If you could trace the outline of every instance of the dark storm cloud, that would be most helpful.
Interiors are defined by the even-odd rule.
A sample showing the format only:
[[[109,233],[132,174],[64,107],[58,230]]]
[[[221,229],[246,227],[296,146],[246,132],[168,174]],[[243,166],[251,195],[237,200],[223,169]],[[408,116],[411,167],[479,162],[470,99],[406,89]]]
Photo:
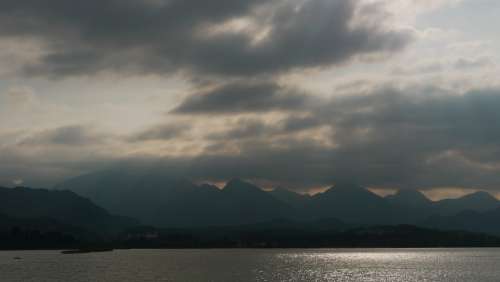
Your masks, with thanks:
[[[194,157],[190,156],[160,159],[155,156],[144,156],[142,160],[155,161],[155,165],[163,165],[167,171],[198,180],[225,180],[235,177],[258,179],[299,189],[329,185],[333,182],[344,179],[353,180],[366,185],[407,188],[460,187],[498,190],[500,186],[500,103],[500,89],[471,91],[465,94],[458,94],[432,87],[408,88],[403,89],[386,87],[371,90],[368,94],[329,99],[303,94],[301,106],[295,104],[282,113],[286,118],[271,121],[260,115],[264,110],[275,111],[272,107],[254,107],[256,115],[249,118],[237,118],[227,123],[224,130],[211,133],[202,139],[207,150]],[[40,133],[31,137],[31,141],[18,144],[16,148],[0,148],[1,166],[5,174],[10,171],[8,182],[15,178],[36,179],[46,174],[43,184],[62,175],[72,175],[90,170],[97,167],[123,161],[119,155],[100,155],[106,150],[101,150],[89,159],[85,152],[81,153],[71,150],[72,158],[67,158],[68,151],[59,151],[55,153],[38,154],[37,144],[74,144],[85,148],[82,144],[100,142],[83,129],[69,127]],[[137,134],[134,142],[156,139],[168,140],[174,142],[186,133],[181,129],[160,126]],[[60,145],[43,148],[68,148]],[[221,110],[222,117],[227,118],[226,110]]]
[[[358,1],[316,0],[303,1],[303,5],[297,8],[296,1],[281,2],[277,7],[268,23],[271,27],[267,38],[257,44],[253,44],[248,36],[222,35],[203,42],[204,48],[200,48],[193,58],[201,68],[207,71],[228,74],[238,73],[243,74],[249,74],[278,71],[295,68],[323,66],[343,62],[359,54],[365,54],[375,52],[394,52],[405,46],[411,39],[411,34],[404,32],[385,31],[377,26],[351,27]],[[374,12],[381,12],[374,9]]]
[[[293,116],[286,119],[281,122],[281,125],[284,131],[289,132],[293,132],[305,130],[318,127],[321,126],[321,121],[317,117],[313,115],[309,115],[309,116],[302,117],[298,116]]]
[[[280,132],[279,128],[272,125],[267,124],[258,119],[240,119],[235,123],[230,125],[230,129],[222,132],[217,132],[208,134],[207,138],[210,140],[239,140],[249,138],[269,137]]]
[[[49,188],[59,181],[70,177],[74,177],[90,171],[104,169],[110,166],[113,166],[123,161],[132,161],[129,159],[125,160],[114,156],[99,153],[93,150],[52,150],[45,147],[42,149],[27,150],[26,144],[18,147],[12,147],[0,148],[0,186],[9,187],[15,185],[19,185],[16,180],[21,180],[23,185],[34,187],[42,187]],[[138,161],[133,160],[134,163]]]
[[[25,185],[37,187],[51,187],[55,182],[68,177],[73,177],[90,170],[99,169],[115,163],[118,159],[109,148],[105,150],[99,150],[104,147],[116,136],[99,131],[90,126],[72,125],[38,131],[19,139],[19,141],[10,144],[0,145],[0,186],[10,186],[19,180]]]
[[[191,130],[191,125],[186,123],[177,123],[175,124],[164,124],[155,126],[133,135],[127,138],[130,142],[150,141],[159,140],[169,140],[182,137]]]
[[[307,99],[305,95],[293,89],[285,89],[274,83],[270,82],[237,82],[218,87],[205,93],[197,93],[189,97],[173,110],[172,113],[181,114],[237,114],[247,112],[260,112],[274,110],[285,110],[298,109],[305,106]]]
[[[492,189],[500,188],[500,113],[496,110],[500,105],[500,90],[472,91],[464,95],[449,93],[443,90],[429,87],[416,89],[404,89],[386,88],[375,90],[369,95],[361,95],[322,101],[311,107],[305,105],[301,112],[307,109],[310,113],[299,123],[292,113],[289,123],[285,120],[274,125],[256,121],[236,125],[220,138],[215,140],[219,147],[225,147],[224,142],[230,142],[233,147],[238,140],[239,151],[237,155],[208,153],[193,160],[188,172],[193,177],[223,180],[233,177],[257,178],[304,187],[324,185],[339,179],[354,179],[362,184],[406,188],[461,187]],[[310,139],[293,137],[297,125],[301,131],[322,126],[331,128],[331,135],[311,135]],[[332,143],[318,141],[313,137],[320,137]]]
[[[369,135],[375,139],[399,139],[403,138],[420,139],[414,143],[424,143],[428,139],[434,140],[433,145],[447,147],[452,144],[462,147],[474,147],[496,145],[500,140],[500,114],[496,109],[500,104],[500,92],[496,90],[490,90],[472,91],[463,95],[454,95],[438,89],[427,88],[403,93],[393,89],[379,90],[374,94],[367,96],[348,98],[346,107],[341,103],[333,107],[344,108],[341,114],[335,114],[331,117],[336,121],[337,130],[341,133],[349,133],[365,129],[372,129]],[[325,118],[329,118],[329,113],[325,110],[322,114]],[[444,142],[436,142],[440,140]]]
[[[108,0],[67,1],[63,0],[38,1],[34,0],[1,0],[0,5],[0,35],[34,37],[45,41],[49,48],[38,64],[27,66],[25,71],[31,74],[38,74],[60,76],[78,74],[88,74],[105,70],[129,72],[168,72],[186,69],[202,73],[233,75],[249,75],[284,71],[295,68],[324,66],[343,62],[357,55],[382,52],[392,52],[403,48],[412,37],[406,32],[385,30],[382,23],[352,26],[360,1],[328,0],[287,1],[277,0],[217,0],[209,1],[187,0],[128,0],[124,1]],[[267,30],[267,35],[256,42],[255,32],[228,32],[212,34],[202,29],[243,16],[253,18]],[[373,9],[371,13],[383,13],[378,9]]]
[[[257,118],[243,118],[234,123],[229,124],[228,130],[208,134],[206,138],[210,140],[227,140],[231,141],[247,139],[254,141],[259,138],[270,139],[274,137],[285,137],[291,134],[301,132],[305,130],[313,129],[322,125],[320,121],[313,117],[290,117],[274,122],[265,122]]]
[[[91,128],[89,127],[78,125],[73,125],[71,126],[66,126],[42,131],[25,138],[19,142],[19,145],[36,146],[54,145],[73,146],[95,145],[104,142],[109,137],[104,134],[96,132]]]

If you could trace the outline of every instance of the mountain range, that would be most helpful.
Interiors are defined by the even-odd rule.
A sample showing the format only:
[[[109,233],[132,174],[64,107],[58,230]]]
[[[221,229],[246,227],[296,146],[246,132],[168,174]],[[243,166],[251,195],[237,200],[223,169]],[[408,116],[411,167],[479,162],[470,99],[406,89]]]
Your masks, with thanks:
[[[432,201],[419,191],[411,190],[402,190],[391,196],[382,197],[363,187],[349,182],[340,182],[323,192],[314,195],[300,194],[284,188],[278,188],[268,191],[244,180],[234,179],[228,182],[222,188],[209,184],[199,184],[154,170],[145,170],[129,173],[125,170],[108,170],[94,173],[71,179],[52,189],[34,189],[25,187],[9,188],[0,188],[0,249],[34,249],[88,247],[100,246],[125,248],[142,247],[295,247],[404,246],[408,247],[429,246],[500,246],[500,209],[498,200],[486,192],[478,192],[456,199]]]
[[[474,217],[488,218],[485,223],[500,222],[499,200],[485,192],[478,192],[456,199],[432,201],[420,192],[413,190],[402,190],[395,194],[384,198],[361,186],[351,183],[338,183],[324,192],[313,195],[302,195],[283,188],[266,191],[251,183],[238,179],[231,180],[221,189],[215,186],[207,184],[198,185],[186,180],[155,170],[135,170],[131,173],[122,169],[114,169],[92,173],[71,179],[56,186],[55,190],[70,190],[89,199],[113,213],[139,219],[144,224],[160,227],[187,228],[209,226],[230,226],[266,222],[282,219],[289,219],[303,221],[334,219],[352,225],[386,225],[409,224],[475,231],[486,231],[500,234],[500,230],[490,227],[478,226],[481,220],[468,223]]]
[[[4,188],[0,187],[0,229],[7,229],[13,227],[24,227],[41,231],[65,231],[82,235],[82,232],[89,232],[95,234],[109,234],[120,231],[123,228],[140,224],[136,219],[113,215],[103,208],[96,205],[89,199],[82,197],[71,191],[62,191],[42,189],[33,189],[24,187],[10,188]]]

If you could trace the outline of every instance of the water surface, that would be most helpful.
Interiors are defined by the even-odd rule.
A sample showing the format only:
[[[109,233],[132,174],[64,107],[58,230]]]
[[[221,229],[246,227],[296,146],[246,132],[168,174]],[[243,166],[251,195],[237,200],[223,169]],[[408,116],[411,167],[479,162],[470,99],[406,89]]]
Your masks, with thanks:
[[[500,249],[376,249],[361,249],[349,250],[326,249],[322,250],[120,250],[112,252],[70,255],[63,255],[56,251],[32,251],[0,252],[0,282],[32,282],[59,281],[86,282],[90,281],[123,282],[184,281],[188,282],[203,281],[323,281],[500,281]]]

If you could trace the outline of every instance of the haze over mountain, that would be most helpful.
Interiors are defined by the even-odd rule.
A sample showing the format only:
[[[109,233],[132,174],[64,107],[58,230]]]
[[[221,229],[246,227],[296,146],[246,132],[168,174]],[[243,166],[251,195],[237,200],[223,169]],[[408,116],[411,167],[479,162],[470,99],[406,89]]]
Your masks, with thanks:
[[[145,169],[134,170],[134,173],[124,173],[120,170],[108,170],[86,175],[72,179],[56,186],[56,189],[71,190],[91,199],[112,212],[140,219],[144,223],[159,226],[176,226],[223,225],[256,222],[281,217],[286,217],[293,213],[292,208],[254,185],[238,180],[229,181],[222,190],[210,185],[204,185],[198,186],[186,180],[168,175],[160,171]]]
[[[394,195],[384,198],[358,185],[347,182],[340,182],[324,192],[311,196],[298,194],[283,188],[266,191],[251,183],[238,179],[230,180],[222,189],[208,184],[196,185],[184,179],[168,175],[159,170],[142,169],[129,173],[121,169],[103,171],[77,177],[60,184],[55,188],[74,191],[94,201],[114,213],[137,218],[146,224],[162,227],[180,227],[225,226],[258,223],[281,219],[289,219],[305,221],[323,219],[333,219],[356,225],[391,224],[424,224],[429,217],[453,215],[463,211],[479,211],[492,210],[499,206],[498,200],[483,191],[459,198],[433,202],[417,191],[401,191]]]

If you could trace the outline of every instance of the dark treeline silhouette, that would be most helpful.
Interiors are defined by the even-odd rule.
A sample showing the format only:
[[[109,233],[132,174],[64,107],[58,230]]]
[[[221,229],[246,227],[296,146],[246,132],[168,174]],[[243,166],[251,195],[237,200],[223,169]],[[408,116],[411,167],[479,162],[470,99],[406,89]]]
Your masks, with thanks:
[[[330,228],[320,225],[315,226],[310,224],[305,225],[299,224],[280,225],[276,226],[276,222],[251,226],[189,229],[167,229],[139,228],[132,230],[117,243],[117,247],[134,248],[369,248],[374,247],[379,248],[383,247],[400,248],[465,247],[500,247],[500,238],[492,235],[459,231],[444,231],[407,225],[383,226],[372,226],[344,229]]]
[[[86,233],[83,229],[63,224],[49,218],[29,218],[19,219],[4,215],[0,215],[0,249],[6,250],[9,249],[46,249],[69,248],[77,246],[81,243],[76,237],[82,236]]]

